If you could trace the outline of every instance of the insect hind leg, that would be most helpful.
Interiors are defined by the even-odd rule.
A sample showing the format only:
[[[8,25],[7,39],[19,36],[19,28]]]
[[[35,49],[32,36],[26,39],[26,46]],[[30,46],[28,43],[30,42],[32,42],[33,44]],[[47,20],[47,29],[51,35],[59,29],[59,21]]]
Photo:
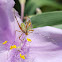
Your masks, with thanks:
[[[35,30],[32,29],[28,30],[33,32]]]
[[[19,36],[19,40],[24,41],[20,39],[23,34],[23,33]]]

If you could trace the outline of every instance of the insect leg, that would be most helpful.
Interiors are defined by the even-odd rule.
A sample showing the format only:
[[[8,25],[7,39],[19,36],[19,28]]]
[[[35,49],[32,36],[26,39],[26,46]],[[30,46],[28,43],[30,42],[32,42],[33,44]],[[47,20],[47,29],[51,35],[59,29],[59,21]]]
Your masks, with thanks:
[[[28,30],[31,31],[35,31],[32,29]]]
[[[23,32],[21,31],[15,30],[18,32]]]
[[[14,15],[18,25],[21,30],[22,30],[22,29],[18,21],[16,16],[15,15],[15,9],[14,11]]]
[[[34,33],[32,32],[28,33],[29,36],[30,33]]]
[[[19,40],[23,41],[20,39],[20,38],[23,34],[23,32],[19,37]]]
[[[16,35],[16,32],[23,32],[21,31],[16,30],[15,33]]]

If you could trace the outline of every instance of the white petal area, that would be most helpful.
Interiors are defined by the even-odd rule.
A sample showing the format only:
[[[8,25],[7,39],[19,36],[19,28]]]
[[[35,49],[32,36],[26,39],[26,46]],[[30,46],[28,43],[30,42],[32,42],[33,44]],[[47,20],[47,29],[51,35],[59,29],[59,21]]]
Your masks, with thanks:
[[[11,62],[9,61],[10,57],[9,58],[10,52],[8,51],[3,51],[1,52],[0,53],[0,61],[3,62]]]
[[[34,62],[62,62],[62,51],[61,50],[57,51],[41,51],[43,50],[39,51],[35,49],[37,48],[33,49],[32,50],[29,54],[31,55],[29,55],[29,59],[33,61]],[[38,49],[39,49],[39,48],[38,47]]]
[[[61,46],[62,40],[62,30],[60,29],[59,29],[52,27],[46,26],[48,27],[36,28],[34,29],[33,33],[30,34],[26,37],[32,40],[31,44],[32,48],[34,46],[38,46],[36,47],[40,46],[44,46],[48,45],[52,44],[50,45],[54,44],[55,46],[59,46],[57,45]]]
[[[62,62],[62,30],[60,29],[55,28],[47,26],[48,27],[36,28],[35,27],[34,32],[27,36],[28,39],[29,37],[32,41],[30,45],[29,59],[33,61],[31,62]]]

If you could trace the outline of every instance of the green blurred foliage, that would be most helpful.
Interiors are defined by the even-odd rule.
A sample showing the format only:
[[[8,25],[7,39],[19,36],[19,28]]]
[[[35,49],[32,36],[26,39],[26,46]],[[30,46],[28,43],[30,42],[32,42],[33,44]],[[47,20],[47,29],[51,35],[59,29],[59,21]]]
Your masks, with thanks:
[[[20,15],[21,13],[21,8],[20,4],[18,0],[14,0],[15,2],[14,8],[19,12]]]
[[[51,10],[49,11],[56,10],[57,9],[62,10],[62,5],[61,5],[54,0],[29,0],[27,4],[26,3],[25,14],[28,13],[26,14],[31,15],[35,13],[36,9],[36,8],[40,8],[43,12],[49,10],[47,11]]]
[[[60,25],[54,25],[53,27],[62,29],[62,24],[58,24]]]
[[[49,12],[54,11],[58,11],[62,10],[62,6],[61,2],[62,0],[26,0],[25,9],[25,14],[23,15],[31,15],[36,14],[36,8],[40,8],[42,11],[43,12]],[[16,4],[15,5],[16,10],[19,12],[20,15],[20,3],[17,1],[19,0],[15,0]],[[60,2],[60,3],[59,4],[59,2]]]
[[[48,26],[52,26],[57,28],[61,28],[62,30],[62,0],[26,0],[25,8],[24,15],[25,17],[26,15],[31,17],[31,20],[34,28],[39,27]],[[15,4],[14,8],[19,12],[20,15],[21,13],[21,9],[20,4],[18,0],[15,0]],[[36,14],[36,8],[38,8],[43,12],[40,14]]]
[[[33,25],[34,28],[37,27],[50,26],[52,26],[62,24],[62,11],[55,11],[53,12],[48,12],[36,15],[36,16],[31,17],[31,21]]]

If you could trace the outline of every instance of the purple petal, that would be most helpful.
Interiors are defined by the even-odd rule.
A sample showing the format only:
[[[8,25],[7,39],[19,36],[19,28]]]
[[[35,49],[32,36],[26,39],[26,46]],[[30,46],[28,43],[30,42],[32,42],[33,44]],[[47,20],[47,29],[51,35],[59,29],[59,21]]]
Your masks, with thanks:
[[[34,62],[60,62],[58,61],[62,62],[62,58],[61,60],[62,54],[62,30],[60,29],[55,28],[51,27],[45,27],[41,28],[37,28],[33,30],[35,31],[29,35],[28,34],[28,39],[29,37],[32,41],[31,46],[30,44],[31,47],[29,55],[31,61],[32,60]]]
[[[20,46],[21,43],[21,40],[19,40],[19,37],[21,35],[21,33],[17,33],[15,34],[16,31],[17,29],[19,31],[20,30],[21,31],[21,29],[19,28],[19,26],[18,27],[17,20],[18,20],[19,23],[21,25],[22,22],[19,16],[18,16],[18,14],[15,12],[15,15],[13,10],[13,4],[14,3],[13,0],[11,0],[11,2],[9,0],[4,1],[2,0],[2,1],[0,1],[0,55],[2,55],[2,56],[0,56],[1,57],[0,60],[3,62],[5,61],[5,62],[19,62],[19,61],[23,61],[23,60],[21,60],[20,55],[19,54],[22,53],[22,54],[26,54],[27,53],[28,48],[25,47],[25,44],[26,44],[26,40],[24,40],[23,44],[20,50],[22,50],[22,52],[18,53],[18,50],[17,49],[12,51],[10,53],[6,52],[7,50],[10,51],[9,49],[10,49],[10,47],[12,45]],[[8,41],[7,44],[4,45],[2,44],[4,41]],[[17,17],[17,20],[15,19],[15,16]],[[4,55],[6,56],[6,58],[4,58]],[[24,36],[25,34],[23,35],[23,37],[26,37]],[[6,53],[4,53],[5,51]],[[9,55],[9,57],[7,55]],[[6,51],[3,50],[6,50]],[[8,3],[8,2],[10,2]],[[23,47],[23,48],[22,48]],[[22,49],[23,49],[23,50]],[[7,57],[8,57],[8,58]],[[19,57],[19,58],[18,58]],[[4,60],[3,59],[4,59]]]
[[[15,37],[14,35],[15,31],[15,30],[14,26],[16,25],[12,25],[15,20],[14,21],[13,11],[14,1],[12,0],[11,1],[7,0],[0,0],[0,47],[2,47],[0,49],[4,50],[2,48],[3,48],[3,44],[1,44],[5,41],[9,41],[9,45],[10,43],[10,41],[14,41]],[[8,4],[8,2],[9,2],[9,3]],[[12,23],[12,21],[13,21],[13,22]],[[4,49],[5,49],[5,48],[4,47]]]
[[[1,8],[0,13],[2,14],[0,16],[1,18],[0,19],[2,19],[0,20],[0,55],[2,54],[2,56],[0,56],[0,57],[2,57],[2,58],[0,58],[1,61],[4,62],[3,59],[5,59],[6,62],[18,62],[21,61],[20,55],[19,55],[20,53],[17,52],[18,50],[16,49],[17,51],[14,50],[14,51],[11,51],[12,52],[7,54],[7,53],[4,54],[5,51],[4,50],[9,50],[10,51],[9,49],[10,49],[10,47],[12,45],[20,46],[21,43],[21,40],[18,39],[21,34],[21,32],[19,33],[18,32],[15,34],[15,32],[16,30],[21,31],[17,23],[17,20],[18,20],[18,21],[21,26],[22,21],[21,20],[17,12],[15,12],[15,16],[13,17],[14,19],[12,22],[11,19],[8,18],[9,15],[7,16],[7,13]],[[2,44],[3,42],[7,40],[9,42],[5,45]],[[9,55],[9,59],[6,58],[3,58],[5,54],[6,56]],[[21,52],[24,54],[26,53],[26,51],[23,51],[26,50],[26,48]],[[15,16],[17,17],[17,20],[15,19]],[[23,46],[25,46],[25,40]],[[3,15],[3,13],[5,14]],[[23,36],[24,37],[25,34]],[[18,55],[17,57],[16,55]],[[24,48],[24,47],[23,47]],[[21,50],[21,49],[20,49]],[[17,52],[17,53],[16,53]],[[19,58],[18,57],[19,57]]]
[[[0,5],[4,5],[7,4],[11,6],[15,5],[14,4],[14,0],[8,1],[10,0],[0,0]]]
[[[11,0],[0,0],[0,7],[3,9],[7,16],[10,21],[11,21],[15,20],[13,18],[13,12],[14,0],[9,1]],[[3,12],[3,14],[4,14],[4,13]],[[9,16],[8,17],[8,15],[9,15]]]
[[[11,19],[9,20],[9,18],[7,17],[7,13],[1,7],[0,12],[1,14],[0,14],[0,46],[2,46],[1,48],[1,50],[3,50],[3,46],[5,47],[5,45],[2,45],[3,42],[5,41],[8,41],[7,47],[4,50],[7,49],[7,47],[10,47],[14,42],[16,39],[18,39],[19,36],[20,36],[21,33],[19,33],[19,35],[18,35],[18,33],[15,34],[16,30],[20,31],[19,30],[21,31],[17,23],[16,19],[15,19],[15,16],[13,16],[14,21],[13,22],[12,21],[10,21]],[[17,13],[15,12],[15,14],[20,24],[21,23],[21,20]],[[19,40],[15,41],[18,42]],[[14,15],[14,12],[13,12]],[[3,14],[3,13],[5,13]],[[9,15],[8,15],[9,16]],[[8,48],[9,49],[9,48]]]

